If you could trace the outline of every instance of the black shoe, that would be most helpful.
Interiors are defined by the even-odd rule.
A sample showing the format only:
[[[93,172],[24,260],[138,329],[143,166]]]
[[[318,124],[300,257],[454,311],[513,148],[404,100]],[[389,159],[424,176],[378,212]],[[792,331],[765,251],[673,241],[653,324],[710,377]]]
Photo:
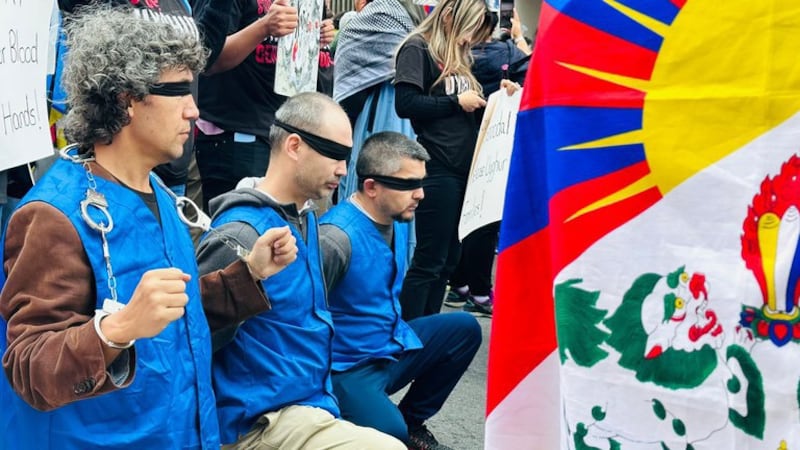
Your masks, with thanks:
[[[493,303],[491,299],[485,302],[476,301],[471,295],[467,300],[463,307],[463,310],[477,317],[492,317],[493,309]]]
[[[469,291],[465,294],[461,294],[457,292],[454,288],[451,288],[448,293],[444,301],[444,305],[449,307],[456,308],[462,308],[465,304],[469,296]]]
[[[417,429],[409,433],[408,450],[454,450],[450,447],[440,444],[426,426],[422,425]]]

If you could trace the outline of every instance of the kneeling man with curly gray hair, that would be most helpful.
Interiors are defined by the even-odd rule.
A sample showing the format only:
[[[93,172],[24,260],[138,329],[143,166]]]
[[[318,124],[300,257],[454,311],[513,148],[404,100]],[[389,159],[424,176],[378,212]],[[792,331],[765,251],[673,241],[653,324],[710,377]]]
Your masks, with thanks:
[[[297,248],[288,228],[267,229],[244,257],[202,278],[198,277],[192,242],[176,208],[176,199],[151,172],[155,166],[179,157],[198,110],[190,93],[190,84],[207,55],[195,37],[181,32],[169,24],[138,19],[129,10],[95,6],[73,16],[66,26],[69,50],[63,80],[71,109],[66,118],[66,134],[75,145],[61,151],[61,158],[23,200],[11,218],[2,246],[5,282],[0,298],[0,345],[6,377],[0,378],[0,449],[62,448],[67,449],[112,448],[151,449],[220,448],[218,422],[211,382],[210,327],[226,327],[270,308],[258,283],[295,260]]]

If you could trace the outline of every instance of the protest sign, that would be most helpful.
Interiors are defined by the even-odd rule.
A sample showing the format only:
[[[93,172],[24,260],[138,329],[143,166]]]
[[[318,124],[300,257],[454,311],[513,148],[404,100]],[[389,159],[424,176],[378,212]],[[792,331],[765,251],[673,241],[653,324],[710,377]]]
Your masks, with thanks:
[[[463,240],[471,232],[487,224],[501,220],[510,159],[513,145],[517,113],[522,95],[521,89],[510,97],[503,89],[491,95],[488,100],[485,114],[482,122],[469,176],[459,226],[459,239]]]
[[[0,159],[0,170],[16,166],[50,155],[52,150],[47,112],[45,83],[48,60],[49,31],[52,3],[44,1],[22,0],[0,0]]]
[[[297,8],[300,23],[294,32],[282,37],[278,41],[278,51],[274,89],[276,93],[287,96],[291,96],[303,92],[316,91],[319,59],[319,44],[323,7],[323,0],[293,0],[292,4]]]

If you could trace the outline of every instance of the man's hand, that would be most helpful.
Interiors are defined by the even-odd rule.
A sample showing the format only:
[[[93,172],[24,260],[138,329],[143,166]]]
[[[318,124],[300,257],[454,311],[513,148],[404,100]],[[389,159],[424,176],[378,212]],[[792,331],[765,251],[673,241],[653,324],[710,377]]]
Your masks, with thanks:
[[[297,9],[289,5],[289,0],[275,0],[270,7],[266,15],[259,20],[266,21],[267,35],[275,37],[281,37],[294,32],[298,25],[298,18]]]
[[[247,257],[245,261],[253,277],[259,280],[265,279],[277,273],[282,270],[296,259],[298,250],[296,243],[296,239],[288,226],[278,228],[272,228],[268,230],[256,240],[250,253]]]
[[[103,334],[113,342],[123,344],[135,339],[152,337],[160,333],[172,322],[182,317],[189,299],[186,293],[186,284],[190,279],[189,275],[176,268],[153,269],[145,273],[140,280],[128,304],[120,310],[104,318],[100,324]]]
[[[326,19],[321,22],[320,31],[320,46],[324,47],[330,44],[333,40],[335,36],[335,31],[332,19]]]
[[[457,96],[458,102],[462,109],[466,112],[472,112],[486,105],[486,100],[482,98],[480,94],[473,90],[469,90]]]

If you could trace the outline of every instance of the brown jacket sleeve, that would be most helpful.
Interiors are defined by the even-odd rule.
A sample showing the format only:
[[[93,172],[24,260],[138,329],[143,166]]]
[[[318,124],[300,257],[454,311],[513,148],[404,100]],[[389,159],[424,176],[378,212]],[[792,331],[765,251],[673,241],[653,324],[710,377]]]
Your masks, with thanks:
[[[102,394],[128,385],[133,380],[135,355],[133,348],[123,351],[112,365],[116,365],[123,355],[127,358],[129,376],[116,386],[105,364],[102,342],[95,332],[93,321],[95,302],[94,276],[77,232],[67,218],[55,208],[42,202],[34,202],[20,208],[12,217],[8,227],[4,251],[4,269],[7,275],[7,281],[0,295],[0,312],[7,323],[7,348],[3,358],[3,367],[15,391],[35,409],[50,410],[74,401]]]
[[[270,304],[259,282],[255,281],[244,262],[237,259],[224,269],[211,272],[200,278],[204,310],[212,332],[235,324],[270,309]]]

